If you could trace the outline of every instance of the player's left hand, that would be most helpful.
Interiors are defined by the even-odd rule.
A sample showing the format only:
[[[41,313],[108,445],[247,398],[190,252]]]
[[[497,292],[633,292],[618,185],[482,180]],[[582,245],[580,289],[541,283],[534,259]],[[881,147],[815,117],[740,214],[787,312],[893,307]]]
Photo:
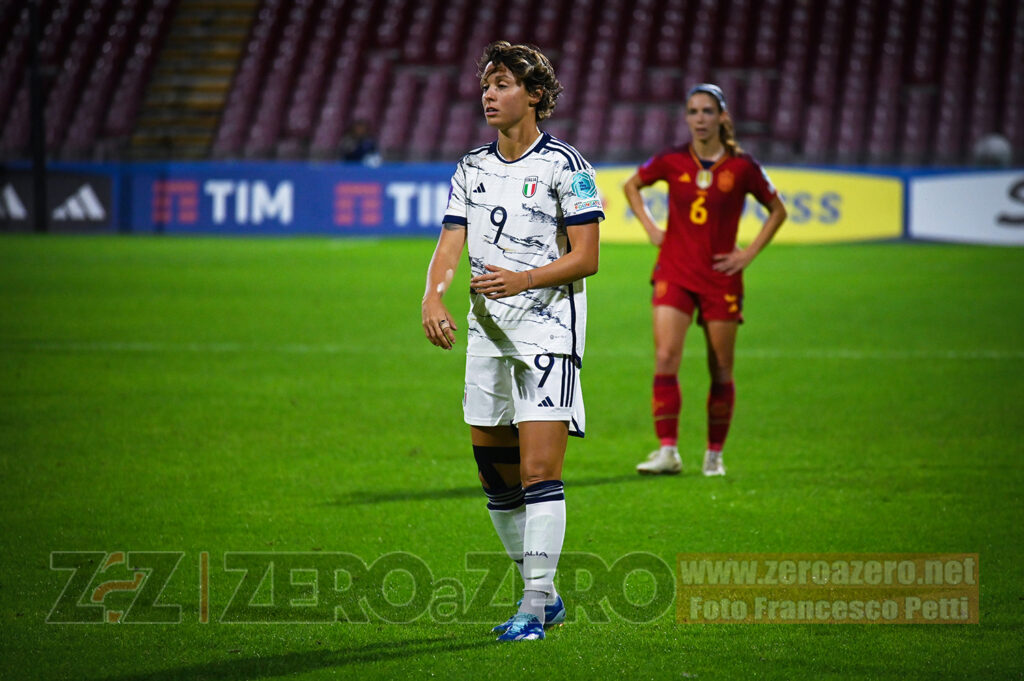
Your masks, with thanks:
[[[753,259],[754,255],[749,253],[744,249],[737,249],[732,252],[725,254],[717,254],[713,255],[713,270],[729,275],[734,275],[746,268]]]
[[[527,289],[529,279],[526,272],[516,272],[491,265],[486,265],[487,273],[473,277],[470,281],[470,286],[475,292],[483,295],[488,298],[495,299],[513,296]]]

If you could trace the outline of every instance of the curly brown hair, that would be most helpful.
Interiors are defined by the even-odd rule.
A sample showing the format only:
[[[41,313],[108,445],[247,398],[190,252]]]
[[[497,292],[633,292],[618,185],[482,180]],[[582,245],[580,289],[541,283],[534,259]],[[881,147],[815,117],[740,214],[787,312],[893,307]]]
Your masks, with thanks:
[[[556,99],[563,89],[548,58],[536,46],[525,44],[514,45],[507,41],[494,41],[486,47],[478,63],[478,75],[482,87],[487,74],[486,69],[488,64],[501,65],[505,66],[518,82],[524,85],[527,92],[534,95],[540,92],[540,99],[535,106],[537,121],[549,118],[555,107]]]

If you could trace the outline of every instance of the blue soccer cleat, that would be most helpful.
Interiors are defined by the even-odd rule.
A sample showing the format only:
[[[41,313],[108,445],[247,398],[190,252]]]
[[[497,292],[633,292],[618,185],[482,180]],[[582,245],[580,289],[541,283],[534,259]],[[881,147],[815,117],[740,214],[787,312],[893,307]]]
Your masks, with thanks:
[[[565,621],[566,611],[561,597],[557,595],[555,603],[545,606],[545,617],[544,628],[549,628],[553,626],[560,625]]]
[[[555,604],[546,605],[544,611],[545,615],[544,628],[549,628],[553,626],[562,624],[565,620],[566,612],[561,596],[557,596]],[[504,633],[511,625],[514,619],[514,616],[503,623],[496,626],[491,630],[495,633]],[[523,603],[521,598],[517,603],[517,607]]]
[[[505,632],[500,635],[496,640],[500,641],[541,640],[545,639],[544,627],[536,616],[526,613],[518,613],[511,619],[511,623]]]

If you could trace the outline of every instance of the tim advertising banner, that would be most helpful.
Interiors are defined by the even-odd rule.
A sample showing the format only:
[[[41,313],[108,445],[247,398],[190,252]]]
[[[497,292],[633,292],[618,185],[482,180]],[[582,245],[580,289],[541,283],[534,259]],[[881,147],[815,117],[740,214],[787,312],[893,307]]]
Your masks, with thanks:
[[[998,245],[1024,245],[1024,170],[918,176],[910,179],[909,202],[909,234],[911,238]]]
[[[453,163],[383,165],[377,169],[337,163],[268,162],[53,164],[48,172],[47,207],[50,231],[115,231],[184,234],[379,236],[414,236],[436,238],[447,202]],[[960,173],[874,173],[771,166],[766,170],[786,203],[789,218],[775,239],[781,243],[819,243],[890,239],[902,237],[982,243],[1024,245],[1024,171],[980,171]],[[598,166],[596,179],[608,219],[602,224],[602,240],[610,242],[645,242],[645,235],[625,201],[621,188],[635,166]],[[34,227],[31,173],[26,166],[0,169],[0,231],[28,231]],[[740,242],[749,243],[760,228],[766,212],[749,196],[740,226]],[[663,184],[644,189],[645,202],[658,222],[666,223],[667,199]]]
[[[789,217],[775,238],[778,243],[827,243],[900,238],[903,232],[903,182],[901,178],[857,173],[768,167],[766,171],[785,202]],[[616,242],[646,242],[646,234],[633,216],[621,188],[637,168],[631,167],[599,167],[597,178],[607,218],[602,225],[602,240]],[[749,243],[761,227],[768,213],[749,195],[740,227],[740,243]],[[666,223],[668,202],[664,184],[659,183],[643,190],[644,199],[655,220],[662,225]]]
[[[454,165],[408,165],[373,168],[335,164],[273,163],[179,163],[171,164],[137,164],[128,178],[131,185],[133,230],[167,233],[196,233],[372,235],[409,236],[436,235],[448,200],[449,181]]]

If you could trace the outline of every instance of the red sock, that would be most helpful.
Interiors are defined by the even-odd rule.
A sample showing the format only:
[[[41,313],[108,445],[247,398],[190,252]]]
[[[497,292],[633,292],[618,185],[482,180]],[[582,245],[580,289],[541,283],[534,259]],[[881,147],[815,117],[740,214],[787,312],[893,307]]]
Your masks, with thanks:
[[[676,445],[678,437],[678,423],[682,400],[677,375],[663,375],[654,376],[653,389],[652,411],[656,434],[662,445]]]
[[[721,451],[730,427],[735,399],[735,389],[733,381],[726,383],[712,383],[707,402],[708,428],[708,449]]]

